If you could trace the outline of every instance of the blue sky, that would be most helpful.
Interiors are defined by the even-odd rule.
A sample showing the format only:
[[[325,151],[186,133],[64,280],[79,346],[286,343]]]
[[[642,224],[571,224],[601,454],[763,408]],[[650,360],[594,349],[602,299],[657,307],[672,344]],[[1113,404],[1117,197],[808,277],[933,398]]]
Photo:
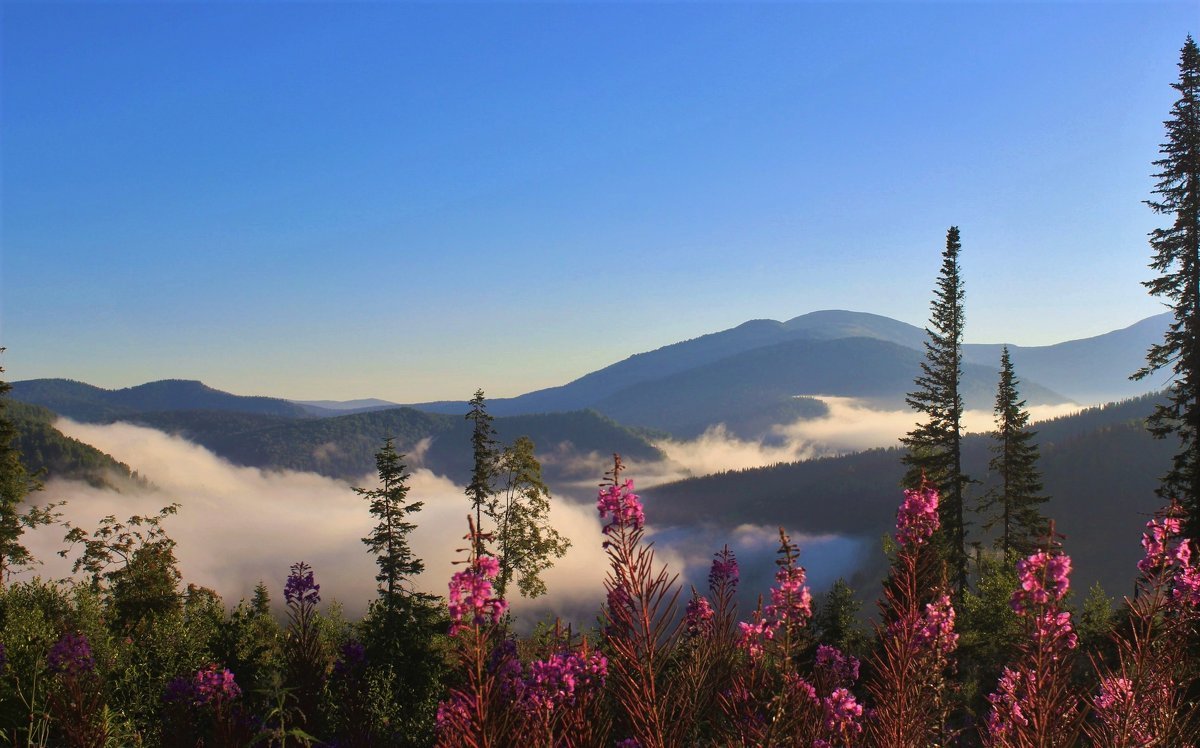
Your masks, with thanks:
[[[968,341],[1035,345],[1107,332],[1162,310],[1139,284],[1150,277],[1146,234],[1161,221],[1145,207],[1184,36],[1200,32],[1195,3],[1037,3],[735,4],[3,3],[0,337],[8,379],[61,376],[116,388],[167,377],[196,378],[231,392],[305,398],[465,399],[479,386],[498,397],[561,383],[634,353],[759,318],[785,319],[825,307],[869,311],[924,325],[948,225],[962,228]]]

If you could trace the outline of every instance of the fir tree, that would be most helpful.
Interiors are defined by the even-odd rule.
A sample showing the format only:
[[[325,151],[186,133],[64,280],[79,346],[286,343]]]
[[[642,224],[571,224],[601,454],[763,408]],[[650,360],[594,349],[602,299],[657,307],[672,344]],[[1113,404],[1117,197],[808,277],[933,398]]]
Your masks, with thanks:
[[[494,418],[487,412],[483,389],[478,389],[470,402],[471,408],[465,418],[473,423],[472,437],[473,465],[471,480],[466,489],[466,493],[471,502],[475,517],[475,527],[482,528],[482,517],[495,497],[494,482],[496,476],[498,453],[495,429],[492,424]],[[484,554],[484,538],[481,534],[476,537],[475,556]]]
[[[416,557],[408,541],[408,536],[417,526],[408,520],[411,515],[421,510],[423,502],[410,502],[407,498],[409,489],[405,482],[409,476],[402,461],[403,456],[395,451],[393,437],[387,437],[383,447],[376,455],[376,463],[380,486],[374,489],[354,488],[355,492],[370,501],[370,512],[378,521],[371,534],[362,540],[375,556],[379,571],[376,577],[385,608],[393,612],[398,606],[400,598],[408,594],[405,585],[411,578],[424,570],[423,562]]]
[[[919,390],[908,395],[906,401],[910,407],[926,416],[925,422],[919,424],[901,440],[909,448],[902,461],[910,467],[904,480],[906,487],[917,489],[923,477],[937,488],[940,496],[939,510],[941,523],[938,546],[948,564],[953,582],[960,592],[966,587],[967,567],[964,514],[964,492],[969,479],[962,471],[961,454],[963,399],[960,391],[963,325],[963,286],[959,270],[958,257],[961,246],[958,227],[949,227],[942,267],[931,306],[930,326],[925,329],[929,338],[925,343],[926,360],[921,363],[921,373],[914,381]]]
[[[1167,403],[1158,406],[1148,420],[1149,431],[1159,439],[1175,434],[1181,444],[1168,473],[1164,476],[1158,493],[1165,498],[1178,498],[1186,509],[1189,532],[1194,536],[1200,529],[1200,48],[1189,34],[1180,54],[1178,82],[1171,84],[1180,94],[1171,111],[1171,118],[1165,122],[1167,142],[1160,146],[1161,159],[1155,161],[1157,183],[1153,192],[1158,198],[1146,201],[1154,212],[1174,217],[1170,228],[1155,228],[1149,236],[1154,255],[1149,267],[1161,274],[1145,284],[1152,294],[1168,299],[1175,316],[1162,342],[1149,349],[1146,366],[1132,376],[1138,380],[1169,366],[1173,374],[1167,390]]]
[[[549,524],[550,493],[542,477],[540,464],[534,454],[534,441],[523,435],[502,452],[497,464],[497,476],[502,485],[496,501],[490,501],[487,515],[495,524],[495,540],[500,558],[500,569],[497,579],[497,594],[504,598],[509,582],[516,578],[522,595],[532,598],[546,593],[546,586],[539,574],[553,564],[551,557],[561,558],[572,543]]]
[[[1039,549],[1039,537],[1045,533],[1046,520],[1037,507],[1048,500],[1042,492],[1041,477],[1037,467],[1039,449],[1034,440],[1036,433],[1028,429],[1029,414],[1025,409],[1025,401],[1019,399],[1016,380],[1007,345],[1002,349],[1000,374],[995,409],[997,430],[994,434],[993,456],[988,469],[999,478],[999,486],[990,491],[980,505],[980,512],[997,512],[982,525],[986,530],[999,525],[1002,531],[995,544],[1004,551],[1006,559],[1011,554],[1025,556]]]
[[[26,471],[22,463],[19,449],[16,445],[18,435],[15,425],[8,419],[6,410],[7,397],[12,385],[0,378],[0,590],[4,586],[13,570],[34,563],[32,556],[20,540],[25,529],[51,523],[58,516],[52,512],[56,504],[45,507],[33,507],[25,513],[20,512],[20,505],[28,495],[41,489],[41,483]],[[5,348],[0,347],[0,353],[4,353]],[[0,375],[5,370],[0,365]]]

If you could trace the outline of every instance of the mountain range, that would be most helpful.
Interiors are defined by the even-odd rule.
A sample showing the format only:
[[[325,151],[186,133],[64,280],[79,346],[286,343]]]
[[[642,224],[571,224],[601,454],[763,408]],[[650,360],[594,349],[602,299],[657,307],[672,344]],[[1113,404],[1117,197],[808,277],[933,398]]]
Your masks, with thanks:
[[[764,425],[789,422],[800,416],[823,415],[820,403],[796,404],[796,396],[831,395],[863,398],[880,408],[903,409],[924,355],[925,330],[893,319],[863,312],[828,310],[813,312],[784,322],[756,319],[733,328],[637,354],[560,386],[489,401],[492,413],[521,414],[592,408],[623,423],[692,436],[717,423],[724,423],[736,433],[751,438],[765,435]],[[1150,345],[1161,340],[1170,316],[1164,313],[1103,335],[1046,346],[1009,346],[1011,359],[1021,382],[1021,393],[1030,405],[1063,403],[1096,404],[1137,396],[1155,389],[1154,382],[1131,382],[1128,375],[1140,368]],[[964,344],[962,389],[967,408],[992,409],[1002,344]],[[466,402],[445,401],[412,404],[414,408],[432,412],[463,413]]]
[[[921,363],[925,331],[883,316],[828,310],[782,322],[761,320],[633,356],[561,386],[488,402],[502,442],[525,434],[534,440],[551,485],[597,479],[596,464],[615,451],[642,465],[662,460],[662,438],[693,436],[720,422],[745,439],[761,438],[774,425],[826,414],[826,405],[813,395],[852,396],[884,410],[901,408]],[[383,437],[392,435],[411,461],[464,483],[470,469],[470,435],[465,402],[420,403],[408,408],[378,400],[293,402],[279,398],[235,396],[190,380],[167,380],[110,391],[67,379],[13,382],[11,416],[17,424],[27,468],[110,487],[144,484],[134,470],[54,429],[56,414],[89,423],[132,422],[180,435],[241,466],[310,471],[355,482],[369,475]],[[1047,492],[1053,498],[1045,511],[1058,519],[1084,580],[1101,580],[1109,590],[1122,590],[1136,558],[1138,528],[1157,502],[1152,492],[1170,460],[1171,444],[1150,439],[1142,425],[1155,396],[1144,396],[1037,425]],[[900,452],[890,448],[737,472],[720,473],[642,490],[655,524],[782,524],[805,534],[848,534],[875,542],[890,526],[899,498]],[[1149,345],[1159,340],[1169,320],[1164,314],[1104,335],[1042,347],[1009,346],[1023,397],[1031,404],[1114,400],[1146,388],[1126,379],[1140,364]],[[963,390],[969,405],[991,410],[1000,345],[964,345]],[[963,442],[966,471],[981,482],[971,487],[976,496],[987,489],[988,437],[974,434]],[[863,568],[868,577],[883,569]]]

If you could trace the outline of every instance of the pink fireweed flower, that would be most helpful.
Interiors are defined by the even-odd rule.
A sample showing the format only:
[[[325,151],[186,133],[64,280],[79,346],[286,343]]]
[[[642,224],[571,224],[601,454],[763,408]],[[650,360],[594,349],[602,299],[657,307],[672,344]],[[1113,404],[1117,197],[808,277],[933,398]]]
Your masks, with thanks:
[[[551,655],[549,659],[532,662],[530,666],[530,675],[526,682],[525,693],[525,704],[533,710],[550,711],[559,706],[574,704],[578,695],[590,690],[597,690],[603,687],[607,674],[607,657],[594,651],[585,657],[577,653],[562,653]]]
[[[794,622],[803,625],[812,614],[812,599],[810,591],[806,584],[806,573],[804,567],[785,567],[776,572],[776,578],[778,585],[770,590],[772,603],[765,608],[766,616],[779,624]]]
[[[940,526],[938,511],[939,496],[935,488],[923,483],[920,489],[905,491],[905,499],[898,510],[896,526],[897,527],[896,540],[902,546],[918,546],[926,542]]]
[[[823,702],[825,714],[825,726],[827,730],[844,737],[861,733],[863,728],[857,721],[863,716],[863,707],[858,703],[853,695],[846,688],[839,688],[832,692]]]
[[[858,680],[860,668],[860,661],[854,657],[843,653],[835,647],[823,644],[818,646],[814,664],[818,674],[823,675],[834,688],[851,686]]]
[[[954,630],[956,612],[948,595],[942,595],[939,599],[926,605],[924,614],[920,620],[914,637],[917,643],[928,646],[934,651],[943,656],[947,656],[955,650],[958,642],[958,635]]]
[[[707,598],[696,594],[687,604],[685,617],[687,633],[691,636],[699,636],[707,633],[711,628],[711,622],[715,613]]]
[[[1179,518],[1167,516],[1160,518],[1155,518],[1146,523],[1147,531],[1143,534],[1142,545],[1145,550],[1145,557],[1138,562],[1138,568],[1145,573],[1151,573],[1170,565],[1171,560],[1170,546],[1177,543],[1182,529],[1182,524]]]
[[[752,659],[757,659],[765,653],[765,643],[774,639],[776,623],[764,618],[751,623],[745,622],[739,622],[738,645]]]
[[[1107,728],[1119,734],[1123,734],[1130,745],[1151,745],[1156,735],[1156,729],[1148,707],[1153,698],[1139,702],[1132,681],[1122,677],[1108,676],[1101,680],[1099,692],[1094,701],[1095,713],[1099,722]],[[1169,700],[1171,690],[1168,686],[1161,695]]]
[[[986,697],[992,706],[986,721],[989,737],[989,745],[1004,745],[1020,728],[1028,727],[1029,722],[1022,709],[1022,673],[1005,667],[997,686],[997,690]]]
[[[1039,551],[1018,562],[1017,568],[1020,585],[1013,595],[1011,601],[1012,609],[1018,614],[1024,614],[1030,606],[1044,606],[1062,599],[1069,589],[1070,558],[1063,553]]]
[[[220,668],[215,664],[211,664],[204,669],[197,672],[193,679],[193,688],[197,704],[218,703],[231,701],[241,696],[241,690],[235,681],[234,674],[228,669]]]
[[[614,528],[623,527],[635,530],[640,529],[644,526],[645,518],[644,511],[639,497],[633,493],[633,479],[627,479],[624,484],[608,486],[601,489],[597,502],[597,508],[602,519],[611,514],[611,520],[603,529],[604,534],[610,534]]]
[[[739,569],[735,554],[727,547],[716,553],[712,562],[708,579],[710,591],[715,593],[718,589],[728,585],[736,587],[739,577]]]
[[[1173,599],[1178,602],[1187,605],[1200,607],[1200,568],[1189,563],[1180,568],[1176,574],[1174,587],[1172,593]],[[1189,543],[1185,541],[1180,547],[1184,548],[1188,547]],[[1190,562],[1190,552],[1188,558]]]
[[[1070,611],[1045,611],[1036,618],[1034,636],[1036,641],[1040,644],[1056,659],[1068,650],[1077,648],[1078,638],[1073,629]]]
[[[495,558],[480,555],[469,568],[454,574],[449,585],[448,609],[451,619],[451,635],[468,626],[467,619],[474,625],[482,625],[488,622],[498,623],[509,605],[505,600],[495,597],[491,581],[499,571],[499,565]]]

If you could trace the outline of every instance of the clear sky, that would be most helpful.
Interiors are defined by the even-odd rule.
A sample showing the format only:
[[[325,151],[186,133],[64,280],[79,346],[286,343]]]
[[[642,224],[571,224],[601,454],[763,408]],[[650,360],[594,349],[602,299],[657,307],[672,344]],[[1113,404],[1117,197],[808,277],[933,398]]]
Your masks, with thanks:
[[[1119,329],[1162,309],[1139,284],[1150,276],[1146,233],[1161,221],[1144,206],[1185,36],[1200,33],[1198,3],[783,3],[761,4],[5,3],[2,7],[0,340],[8,379],[60,376],[116,388],[162,378],[195,378],[236,393],[306,398],[467,399],[477,386],[498,397],[561,383],[634,353],[759,318],[786,319],[821,308],[853,308],[924,325],[948,225],[960,225],[968,341],[1043,344]]]

